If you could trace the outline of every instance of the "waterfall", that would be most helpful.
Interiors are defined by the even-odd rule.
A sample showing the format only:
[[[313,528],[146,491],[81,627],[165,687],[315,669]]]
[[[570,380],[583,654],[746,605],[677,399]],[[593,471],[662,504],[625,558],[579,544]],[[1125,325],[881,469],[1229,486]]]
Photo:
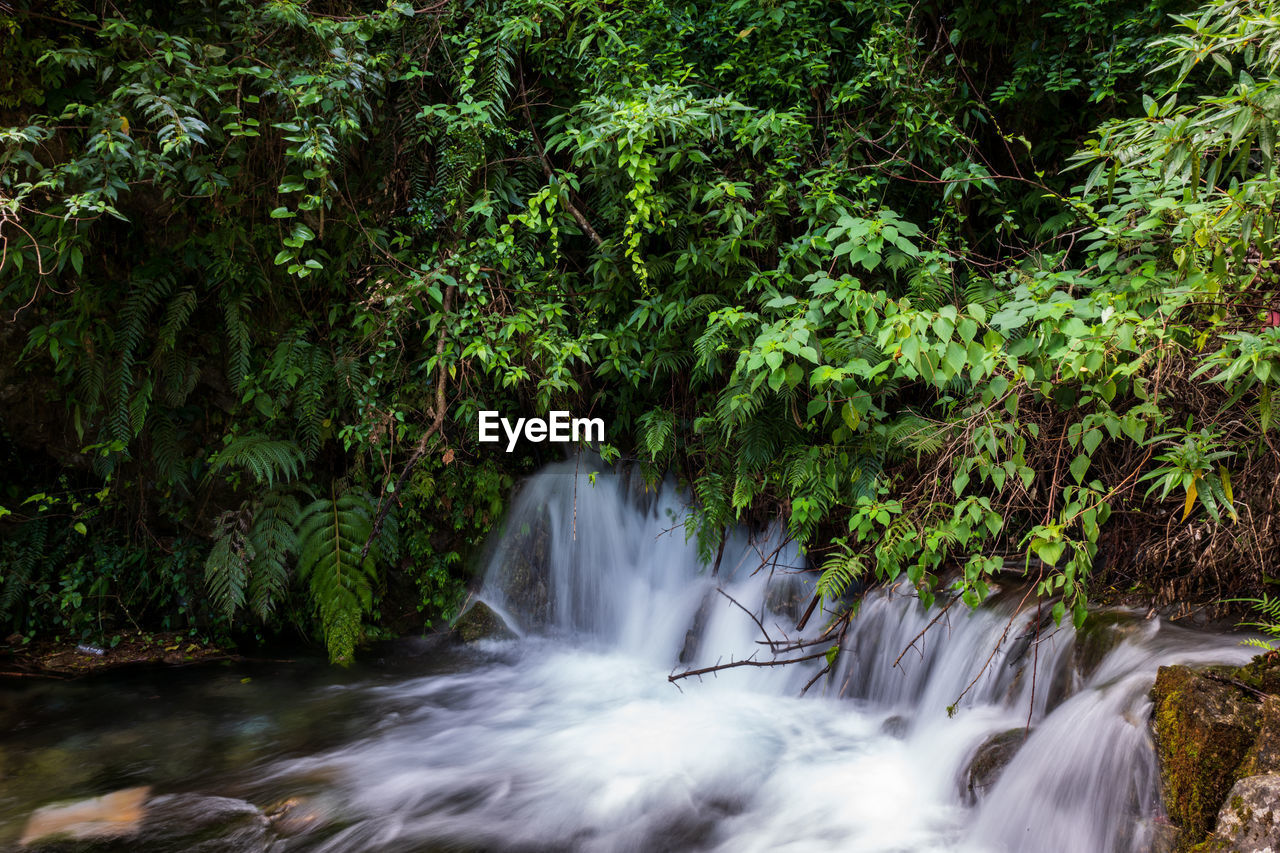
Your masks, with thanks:
[[[1250,655],[1230,638],[1196,634],[1121,610],[1096,613],[1081,632],[1052,623],[1013,584],[977,611],[927,609],[901,584],[868,594],[848,629],[836,664],[801,699],[800,692],[826,665],[820,658],[784,667],[744,666],[669,684],[668,674],[734,661],[769,662],[811,654],[832,616],[816,612],[802,632],[795,625],[812,598],[813,575],[778,531],[732,531],[725,539],[714,575],[685,534],[686,507],[676,488],[647,489],[639,477],[594,470],[584,459],[552,466],[523,484],[490,551],[480,599],[511,626],[519,639],[485,641],[454,669],[369,689],[378,721],[364,738],[321,755],[288,763],[283,774],[332,780],[346,808],[344,829],[308,850],[447,849],[626,851],[676,850],[763,851],[1130,853],[1160,849],[1158,780],[1148,723],[1150,688],[1159,665],[1176,661],[1244,662]],[[999,743],[1008,762],[974,783],[970,764]]]

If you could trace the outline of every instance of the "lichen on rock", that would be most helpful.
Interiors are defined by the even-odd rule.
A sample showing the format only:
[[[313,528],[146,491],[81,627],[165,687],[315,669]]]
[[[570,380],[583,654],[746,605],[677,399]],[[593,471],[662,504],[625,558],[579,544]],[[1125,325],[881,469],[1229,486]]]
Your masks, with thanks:
[[[1219,844],[1218,849],[1232,853],[1280,853],[1280,772],[1248,776],[1239,779],[1232,788],[1219,814],[1214,840]]]

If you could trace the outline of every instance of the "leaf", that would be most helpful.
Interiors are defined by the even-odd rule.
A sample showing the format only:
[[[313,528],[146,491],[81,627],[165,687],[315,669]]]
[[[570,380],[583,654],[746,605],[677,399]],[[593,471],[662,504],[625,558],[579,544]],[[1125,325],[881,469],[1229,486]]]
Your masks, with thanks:
[[[1187,488],[1182,519],[1184,521],[1188,518],[1194,506],[1197,495],[1197,486],[1198,478],[1191,481]]]
[[[1042,561],[1051,566],[1055,565],[1061,557],[1067,544],[1061,540],[1046,540],[1038,537],[1032,540],[1032,549]]]
[[[1089,467],[1091,459],[1089,455],[1081,454],[1076,456],[1070,465],[1070,472],[1077,483],[1082,484]]]

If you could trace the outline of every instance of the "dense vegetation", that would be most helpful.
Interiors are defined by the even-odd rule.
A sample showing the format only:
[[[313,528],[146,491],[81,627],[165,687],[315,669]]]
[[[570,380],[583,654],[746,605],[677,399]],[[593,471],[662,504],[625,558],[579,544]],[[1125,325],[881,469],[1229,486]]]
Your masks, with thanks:
[[[477,410],[604,416],[610,433],[604,459],[636,458],[651,478],[673,472],[696,498],[687,526],[710,561],[728,524],[780,519],[822,567],[821,592],[835,600],[854,582],[907,573],[929,599],[944,572],[974,604],[1007,561],[1028,569],[1064,616],[1082,617],[1089,588],[1139,592],[1163,603],[1262,594],[1280,547],[1272,395],[1280,380],[1275,144],[1280,107],[1280,8],[1271,2],[1144,0],[912,3],[863,0],[436,0],[426,7],[355,0],[185,0],[114,5],[92,0],[0,3],[0,451],[0,617],[7,631],[102,638],[130,626],[236,634],[299,625],[344,660],[363,635],[449,616],[461,598],[469,556],[498,515],[513,479],[559,450],[526,443],[516,455],[476,441]]]

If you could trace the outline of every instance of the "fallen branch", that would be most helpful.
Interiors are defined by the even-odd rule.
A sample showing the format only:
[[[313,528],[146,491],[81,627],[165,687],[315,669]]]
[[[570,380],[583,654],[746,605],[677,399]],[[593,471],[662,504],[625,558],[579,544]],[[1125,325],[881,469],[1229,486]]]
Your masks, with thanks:
[[[770,667],[783,666],[823,657],[828,653],[825,651],[792,659],[768,661],[757,661],[750,658],[693,670],[688,670],[681,673],[674,673],[668,676],[669,682],[674,682],[680,679],[714,673],[724,670],[740,667]]]
[[[716,591],[726,598],[750,617],[760,630],[766,641],[772,646],[773,642],[760,620],[749,610],[721,588],[717,587]]]

